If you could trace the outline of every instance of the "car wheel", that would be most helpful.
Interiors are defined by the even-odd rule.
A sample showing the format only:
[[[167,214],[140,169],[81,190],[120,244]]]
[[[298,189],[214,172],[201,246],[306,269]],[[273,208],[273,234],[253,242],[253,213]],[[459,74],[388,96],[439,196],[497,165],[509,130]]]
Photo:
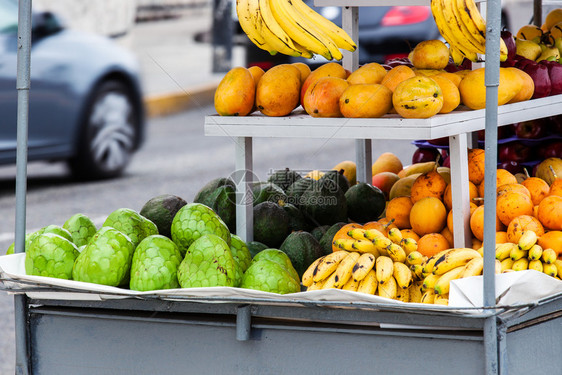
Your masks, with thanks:
[[[79,179],[99,179],[115,177],[121,174],[129,163],[137,141],[139,126],[139,119],[132,96],[126,86],[118,81],[106,81],[99,85],[92,96],[84,115],[78,143],[77,155],[69,163],[72,174]]]

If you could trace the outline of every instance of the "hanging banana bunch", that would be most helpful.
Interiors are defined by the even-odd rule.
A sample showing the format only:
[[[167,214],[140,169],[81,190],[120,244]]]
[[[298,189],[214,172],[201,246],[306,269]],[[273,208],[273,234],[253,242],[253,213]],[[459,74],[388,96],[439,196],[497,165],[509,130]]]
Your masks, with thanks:
[[[486,31],[486,23],[473,0],[431,0],[431,8],[433,16],[440,33],[450,46],[451,56],[458,66],[465,57],[474,62],[480,61],[478,55],[485,53]],[[500,39],[500,60],[504,62],[507,58],[507,47],[502,39]]]
[[[255,45],[273,55],[279,53],[291,56],[300,56],[306,58],[311,58],[315,55],[319,55],[329,60],[342,60],[342,54],[340,49],[355,51],[357,47],[355,43],[344,30],[316,12],[301,0],[236,0],[236,10],[241,28]]]

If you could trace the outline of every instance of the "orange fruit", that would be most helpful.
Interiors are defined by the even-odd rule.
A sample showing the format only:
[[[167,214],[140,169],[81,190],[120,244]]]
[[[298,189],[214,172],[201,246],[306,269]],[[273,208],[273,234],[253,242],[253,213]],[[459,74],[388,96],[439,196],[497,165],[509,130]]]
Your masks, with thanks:
[[[413,205],[412,200],[408,197],[396,197],[389,201],[386,208],[386,219],[389,220],[394,219],[394,224],[400,229],[406,229],[411,228],[409,217],[410,217],[410,212]]]
[[[418,241],[420,237],[420,236],[411,229],[403,229],[399,230],[401,231],[403,238],[410,238],[416,240],[414,241]]]
[[[504,243],[509,242],[507,239],[507,232],[505,231],[497,231],[496,234],[496,241],[495,239],[496,244]]]
[[[469,181],[475,184],[475,185],[479,185],[484,179],[485,163],[485,151],[481,149],[468,149],[468,163]]]
[[[541,236],[544,232],[544,228],[540,221],[536,218],[532,216],[528,215],[522,215],[513,219],[509,224],[507,228],[507,238],[508,242],[518,243],[520,237],[525,230],[531,230],[535,232],[537,236]]]
[[[449,247],[454,247],[454,238],[453,233],[449,230],[447,226],[445,226],[445,228],[439,233],[446,238],[449,244]]]
[[[442,234],[438,233],[427,233],[420,238],[418,242],[417,252],[418,251],[425,256],[429,257],[441,251],[451,248],[448,241]]]
[[[447,228],[453,233],[454,233],[453,220],[453,212],[451,209],[448,213],[447,220]],[[470,201],[470,206],[469,217],[472,216],[472,215],[478,206],[475,204],[471,202]]]
[[[518,183],[508,183],[497,187],[497,196],[498,196],[507,192],[518,192],[526,195],[532,198],[531,195],[530,191],[523,185]]]
[[[542,223],[545,228],[552,230],[562,230],[562,197],[554,195],[550,195],[542,200],[538,206],[538,210],[537,214],[538,220]]]
[[[558,259],[562,259],[562,231],[548,231],[538,238],[537,243],[544,249],[550,248],[556,251],[558,255]]]
[[[530,197],[524,194],[516,192],[507,192],[497,197],[496,209],[496,213],[500,221],[506,226],[516,217],[522,215],[533,215],[533,205]]]
[[[441,200],[435,197],[425,197],[414,203],[414,204],[410,212],[410,223],[412,228],[418,235],[422,236],[429,233],[438,233],[445,227],[446,223],[447,212],[445,206]]]
[[[388,71],[382,79],[380,83],[388,88],[394,92],[395,88],[403,81],[409,78],[415,77],[414,71],[409,67],[405,65],[397,65]]]
[[[417,177],[412,185],[411,190],[410,197],[413,203],[425,197],[435,197],[441,200],[447,185],[444,178],[435,170],[427,173],[424,173]]]
[[[452,210],[452,184],[448,184],[443,195],[443,200],[448,210]],[[475,197],[476,199],[479,195],[478,194],[478,189],[476,185],[469,181],[468,183],[469,185],[469,194],[470,202],[473,202]]]
[[[496,191],[498,194],[498,189],[504,185],[511,184],[518,184],[516,177],[508,171],[504,169],[497,169],[496,178]],[[478,189],[480,197],[484,197],[485,189],[485,183],[484,178],[480,184],[479,183]]]
[[[359,224],[355,223],[350,223],[345,225],[337,231],[332,240],[332,242],[337,239],[352,239],[347,233],[349,232],[348,231],[354,228],[359,228],[363,227]],[[337,247],[332,244],[332,250],[335,252],[336,251],[341,250],[341,249]]]
[[[472,232],[474,236],[481,241],[483,241],[484,229],[484,205],[477,207],[473,213],[470,218],[470,227]],[[502,230],[503,226],[496,214],[496,224],[495,231],[497,232]]]
[[[562,198],[562,178],[557,178],[551,183],[550,188],[549,195],[554,195],[561,196]]]

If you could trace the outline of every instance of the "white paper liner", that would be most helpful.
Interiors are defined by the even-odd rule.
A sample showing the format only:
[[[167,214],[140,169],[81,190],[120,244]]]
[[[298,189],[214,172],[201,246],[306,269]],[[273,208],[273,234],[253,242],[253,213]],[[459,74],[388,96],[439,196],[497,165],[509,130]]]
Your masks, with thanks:
[[[172,300],[181,300],[186,297],[208,299],[203,302],[230,302],[220,300],[220,298],[240,298],[266,300],[285,302],[309,302],[322,301],[342,303],[348,303],[351,308],[355,304],[367,303],[390,304],[427,309],[448,309],[444,306],[402,302],[372,295],[336,289],[310,291],[283,295],[242,288],[226,287],[184,288],[144,292],[84,282],[47,277],[25,275],[25,254],[0,255],[0,275],[2,276],[4,289],[15,292],[32,286],[36,288],[44,287],[51,290],[39,290],[25,291],[29,298],[67,300],[100,300],[139,297],[154,297]],[[545,274],[531,270],[496,275],[496,292],[497,304],[502,306],[532,303],[546,297],[562,293],[562,282]],[[451,282],[448,311],[476,313],[483,312],[477,308],[483,307],[482,288],[483,276],[476,276]],[[57,287],[67,289],[60,291],[52,290]],[[462,309],[457,311],[449,309],[452,307]],[[465,308],[472,310],[461,310]]]

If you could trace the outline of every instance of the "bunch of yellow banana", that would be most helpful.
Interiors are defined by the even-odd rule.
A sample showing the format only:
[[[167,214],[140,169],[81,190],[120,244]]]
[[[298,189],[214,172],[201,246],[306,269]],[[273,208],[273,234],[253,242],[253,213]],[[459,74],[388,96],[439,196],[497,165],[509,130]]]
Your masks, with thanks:
[[[431,0],[431,8],[433,16],[440,33],[450,46],[450,55],[458,66],[465,57],[474,62],[479,61],[478,54],[484,54],[486,41],[486,23],[473,0]],[[507,58],[507,47],[501,38],[500,40],[500,60],[504,62]]]
[[[309,59],[315,54],[320,55],[329,60],[342,60],[342,55],[340,48],[354,52],[357,47],[355,43],[344,30],[313,10],[301,0],[237,0],[236,7],[239,22],[242,29],[256,46],[273,54],[280,53],[292,56],[301,56]]]
[[[559,279],[562,274],[562,261],[557,260],[557,254],[552,248],[543,249],[537,242],[538,237],[534,231],[524,231],[517,244],[508,242],[496,245],[495,255],[497,260],[501,263],[501,272],[507,272],[520,271],[529,269],[533,269]]]

